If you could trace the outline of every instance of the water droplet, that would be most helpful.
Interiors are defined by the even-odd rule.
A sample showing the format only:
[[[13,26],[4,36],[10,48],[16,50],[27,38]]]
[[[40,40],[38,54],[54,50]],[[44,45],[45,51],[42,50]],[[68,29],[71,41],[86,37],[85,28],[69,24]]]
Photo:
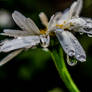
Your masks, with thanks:
[[[88,34],[88,37],[92,37],[92,34]]]
[[[83,35],[83,32],[80,32],[80,35]]]
[[[74,56],[75,54],[74,50],[70,50],[68,54],[70,55],[68,56]]]
[[[67,61],[68,65],[73,66],[75,66],[77,64],[77,60],[73,59],[75,58],[69,57],[67,54]]]
[[[77,55],[77,59],[82,62],[85,62],[86,61],[86,57],[82,55]]]
[[[50,51],[47,49],[49,48],[43,48],[42,50],[46,52]]]

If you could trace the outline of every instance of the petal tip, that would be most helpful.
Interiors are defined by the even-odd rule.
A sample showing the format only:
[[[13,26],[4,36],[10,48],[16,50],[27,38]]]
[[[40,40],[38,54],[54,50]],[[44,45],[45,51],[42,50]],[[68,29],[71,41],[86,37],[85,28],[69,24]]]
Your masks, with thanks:
[[[78,55],[77,57],[77,61],[78,60],[82,62],[85,62],[86,60],[86,56],[80,55]]]

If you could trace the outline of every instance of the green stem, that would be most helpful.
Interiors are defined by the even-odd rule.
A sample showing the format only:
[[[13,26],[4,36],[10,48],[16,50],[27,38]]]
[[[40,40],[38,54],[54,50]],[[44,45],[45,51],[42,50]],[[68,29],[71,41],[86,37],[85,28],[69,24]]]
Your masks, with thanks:
[[[61,48],[59,48],[59,51],[58,51],[54,49],[53,49],[51,53],[50,51],[53,61],[54,59],[54,62],[58,71],[60,75],[60,76],[68,89],[70,92],[81,92],[79,90],[72,79],[69,73],[65,64],[65,62],[63,58],[63,52]]]

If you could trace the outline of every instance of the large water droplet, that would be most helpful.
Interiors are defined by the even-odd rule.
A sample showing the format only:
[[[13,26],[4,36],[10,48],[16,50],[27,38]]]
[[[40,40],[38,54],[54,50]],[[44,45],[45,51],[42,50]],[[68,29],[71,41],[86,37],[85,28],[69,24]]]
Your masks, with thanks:
[[[88,34],[88,37],[92,37],[92,34]]]
[[[77,60],[73,59],[75,58],[69,57],[67,54],[67,61],[68,65],[73,66],[75,66],[77,64]]]

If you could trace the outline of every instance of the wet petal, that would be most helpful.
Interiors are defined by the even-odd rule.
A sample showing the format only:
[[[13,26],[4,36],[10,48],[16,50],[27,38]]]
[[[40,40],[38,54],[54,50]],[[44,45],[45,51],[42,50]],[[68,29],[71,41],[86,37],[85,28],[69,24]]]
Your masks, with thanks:
[[[6,29],[5,28],[3,32],[5,33],[0,33],[2,35],[4,35],[12,37],[19,37],[26,36],[30,36],[30,34],[28,32],[19,30]]]
[[[83,0],[78,0],[76,1],[71,5],[70,10],[70,15],[71,19],[73,17],[79,17],[79,15],[81,11],[83,3]]]
[[[84,34],[82,33],[87,33],[88,35],[92,35],[92,28],[84,27],[86,28],[75,28],[74,31],[77,32]]]
[[[48,32],[51,32],[52,31],[55,26],[56,28],[56,21],[54,19],[54,15],[52,15],[48,24]]]
[[[79,61],[83,62],[86,61],[86,55],[84,50],[80,44],[77,39],[72,33],[68,31],[63,31],[65,30],[62,31],[61,29],[61,32],[57,30],[56,33],[56,35],[59,41],[62,46],[62,47],[67,54],[67,55],[71,56],[75,56],[75,58]]]
[[[70,19],[69,14],[69,9],[66,9],[63,13],[59,20],[58,20],[57,24],[60,25],[69,20]]]
[[[3,59],[0,61],[0,66],[4,65],[6,63],[15,57],[20,53],[22,52],[22,49],[20,49],[12,52]]]
[[[70,37],[71,43],[72,43],[74,48],[75,48],[75,56],[77,60],[82,62],[86,61],[86,55],[84,50],[81,45],[77,39],[74,35],[67,31],[67,35]]]
[[[80,32],[90,34],[92,34],[92,20],[88,18],[75,18],[77,19],[73,19],[68,22],[71,22],[73,24],[70,28],[70,30],[75,30],[73,31]]]
[[[40,34],[40,32],[38,28],[34,22],[30,19],[28,17],[28,19],[23,15],[19,12],[18,11],[14,11],[14,13],[12,15],[13,18],[16,23],[19,27],[25,31],[26,31],[30,34]],[[30,27],[30,25],[31,25],[31,26]]]
[[[77,11],[75,11],[77,3],[76,0],[71,6],[69,11],[69,15],[70,19],[74,16],[75,16],[75,12]]]
[[[63,14],[60,12],[56,12],[54,16],[54,20],[57,21],[61,19],[59,18],[61,18]]]
[[[75,16],[79,16],[80,13],[82,9],[83,5],[83,0],[77,0],[77,4],[75,10],[76,8],[75,12],[76,10]]]
[[[82,18],[74,18],[70,20],[67,22],[71,24],[70,28],[71,27],[78,28],[85,26],[83,25],[86,25],[86,21]]]
[[[26,19],[25,20],[26,24],[29,26],[30,30],[31,31],[35,34],[40,35],[40,30],[39,29],[33,21],[32,19],[28,18]]]
[[[92,19],[88,18],[83,18],[86,22],[86,23],[83,27],[83,28],[85,31],[84,32],[88,34],[92,34]]]
[[[29,36],[27,37],[21,37],[16,39],[10,40],[3,42],[2,46],[0,48],[0,52],[7,52],[18,49],[23,48],[30,48],[34,46],[35,46],[40,43],[40,37],[38,36]]]
[[[48,28],[48,19],[45,13],[43,12],[42,11],[39,15],[41,21],[43,25],[47,28]]]
[[[48,32],[50,32],[56,29],[56,24],[59,24],[57,22],[59,21],[62,15],[62,13],[61,12],[57,12],[55,15],[51,16],[50,20],[48,24]]]
[[[56,23],[59,24],[63,24],[63,23],[68,21],[74,17],[78,17],[81,11],[82,7],[83,0],[82,2],[82,0],[78,0],[76,1],[71,5],[70,9],[66,9],[62,15],[62,16],[58,22]]]
[[[67,54],[67,55],[72,56],[76,55],[75,54],[75,49],[73,44],[70,38],[70,36],[68,36],[68,31],[65,31],[61,29],[57,29],[56,31],[56,35],[62,47]],[[60,33],[60,31],[61,31],[61,32]],[[70,33],[70,32],[69,31],[69,33]]]

